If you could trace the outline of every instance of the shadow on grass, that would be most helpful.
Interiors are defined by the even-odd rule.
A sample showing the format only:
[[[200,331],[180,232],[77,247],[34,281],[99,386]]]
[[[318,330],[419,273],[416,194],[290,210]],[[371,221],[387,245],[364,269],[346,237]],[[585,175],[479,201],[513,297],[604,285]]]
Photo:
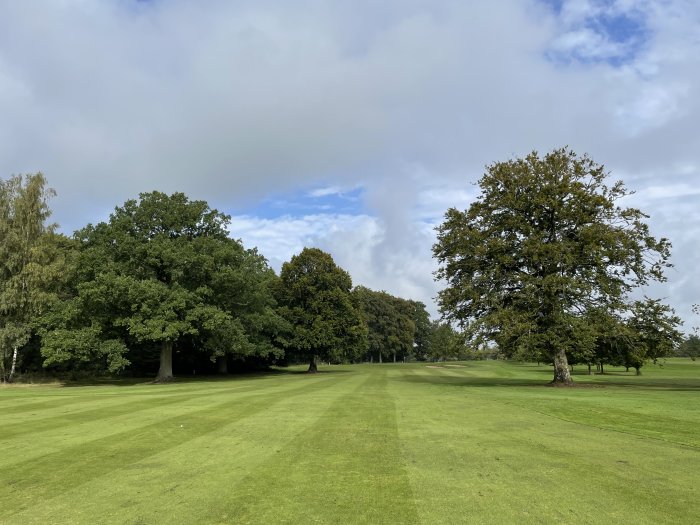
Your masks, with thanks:
[[[154,377],[118,378],[82,378],[78,380],[53,380],[58,386],[71,388],[76,387],[99,386],[125,386],[150,385],[154,386],[165,385],[208,383],[214,382],[219,383],[232,382],[243,379],[247,380],[262,379],[278,376],[326,376],[350,373],[352,370],[342,369],[336,369],[332,370],[322,369],[311,375],[304,369],[271,368],[266,370],[234,373],[226,375],[189,375],[175,376],[173,380],[165,383],[156,383]]]
[[[579,386],[585,388],[604,388],[609,387],[650,390],[685,391],[700,391],[700,378],[657,378],[641,376],[637,376],[633,373],[627,374],[623,372],[610,374],[606,373],[602,375],[592,375],[582,372],[573,374],[574,387]],[[541,369],[534,369],[529,371],[535,373],[543,377],[532,378],[520,377],[492,377],[421,375],[403,376],[395,380],[406,382],[461,387],[549,387],[552,374],[551,370]]]
[[[490,387],[513,386],[546,386],[546,382],[541,381],[538,379],[516,378],[508,378],[502,377],[498,378],[478,377],[439,376],[435,375],[428,376],[422,375],[415,375],[411,376],[402,376],[394,380],[413,383],[417,383],[437,385],[443,385],[459,387]]]

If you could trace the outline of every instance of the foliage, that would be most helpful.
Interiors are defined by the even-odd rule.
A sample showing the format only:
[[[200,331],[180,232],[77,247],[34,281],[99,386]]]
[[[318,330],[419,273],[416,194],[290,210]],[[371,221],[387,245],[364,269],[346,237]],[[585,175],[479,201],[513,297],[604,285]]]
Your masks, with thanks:
[[[402,360],[412,353],[416,331],[415,317],[417,308],[415,303],[393,296],[383,291],[374,291],[363,286],[357,286],[353,292],[356,297],[362,317],[368,329],[368,352],[367,361],[376,357],[380,364],[386,358],[393,356],[394,363],[398,358]]]
[[[642,301],[635,301],[632,308],[632,317],[627,322],[636,340],[632,351],[627,354],[624,365],[634,367],[638,374],[645,361],[650,360],[655,363],[661,358],[671,356],[682,340],[682,336],[677,327],[681,325],[681,319],[675,315],[673,309],[657,300],[646,298]]]
[[[629,194],[622,182],[606,185],[607,174],[604,167],[567,149],[558,149],[541,158],[535,151],[523,158],[491,164],[480,181],[481,195],[466,211],[448,209],[433,252],[441,265],[435,277],[448,285],[438,294],[441,311],[447,319],[458,323],[472,340],[494,340],[502,347],[521,348],[533,355],[541,355],[554,364],[554,382],[570,382],[567,355],[593,353],[596,338],[586,320],[592,310],[623,314],[631,308],[627,295],[635,287],[653,280],[663,280],[663,270],[669,266],[670,244],[666,239],[655,240],[644,221],[647,217],[639,209],[621,207],[619,201]]]
[[[430,348],[430,339],[432,331],[432,326],[429,314],[424,303],[412,300],[409,301],[412,311],[412,318],[415,326],[413,354],[417,359],[422,360],[426,359]]]
[[[677,355],[685,357],[690,357],[694,362],[700,355],[700,337],[696,334],[690,334],[682,341],[677,350]]]
[[[180,192],[169,196],[160,192],[142,193],[139,200],[130,200],[115,209],[108,222],[90,225],[75,234],[81,248],[76,273],[76,297],[70,299],[48,324],[43,351],[47,365],[88,361],[91,352],[100,357],[110,371],[120,370],[129,363],[125,349],[145,345],[158,345],[161,351],[159,380],[172,378],[172,346],[184,353],[202,349],[214,357],[229,353],[252,354],[260,347],[265,354],[275,353],[269,347],[253,345],[277,322],[268,284],[272,274],[264,260],[227,236],[228,217],[211,208],[203,201],[191,201]]]
[[[465,357],[465,348],[459,335],[449,323],[434,321],[431,325],[431,331],[429,351],[429,355],[432,360],[436,360],[443,361]]]
[[[55,225],[46,223],[51,213],[47,202],[54,194],[53,190],[46,188],[46,181],[41,172],[33,175],[15,176],[7,180],[0,180],[0,345],[2,353],[0,361],[2,381],[12,381],[17,366],[21,361],[20,351],[37,329],[37,319],[55,303],[67,262],[69,248],[62,237],[54,233]]]
[[[280,314],[291,327],[291,331],[284,340],[285,347],[292,358],[308,360],[310,364],[309,371],[315,371],[317,358],[327,361],[339,362],[356,359],[367,348],[367,328],[354,304],[351,295],[352,282],[348,273],[336,265],[331,256],[317,248],[304,248],[300,254],[294,256],[290,261],[283,264],[278,285],[276,289],[276,296],[280,306]]]

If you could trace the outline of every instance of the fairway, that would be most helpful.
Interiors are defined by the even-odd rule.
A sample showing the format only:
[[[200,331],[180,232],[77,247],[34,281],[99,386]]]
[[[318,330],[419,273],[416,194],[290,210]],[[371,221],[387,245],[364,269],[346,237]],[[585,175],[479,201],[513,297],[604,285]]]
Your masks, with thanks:
[[[501,362],[466,362],[459,365],[395,364],[320,367],[321,374],[307,375],[294,368],[253,376],[178,381],[167,385],[123,383],[83,386],[21,386],[0,388],[0,523],[4,524],[309,523],[427,524],[442,523],[700,523],[700,362],[673,359],[661,367],[648,365],[640,378],[614,367],[604,376],[573,375],[575,380],[589,388],[550,388],[543,385],[551,379],[551,367]]]

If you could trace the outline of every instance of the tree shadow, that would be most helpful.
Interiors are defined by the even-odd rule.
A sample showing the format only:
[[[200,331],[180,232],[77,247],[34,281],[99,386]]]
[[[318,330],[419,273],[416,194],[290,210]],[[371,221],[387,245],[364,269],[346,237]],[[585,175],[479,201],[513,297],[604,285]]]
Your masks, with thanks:
[[[677,391],[700,391],[700,378],[658,378],[642,376],[637,376],[633,373],[619,372],[591,375],[583,372],[571,374],[574,380],[573,388],[603,388],[610,387],[632,389]],[[529,372],[548,377],[536,378],[510,377],[490,377],[443,375],[411,375],[395,378],[395,380],[414,383],[463,387],[551,387],[550,380],[552,373],[549,369],[531,369]]]
[[[456,376],[441,376],[433,375],[429,376],[421,375],[412,375],[395,378],[394,380],[415,383],[461,387],[489,387],[512,386],[546,386],[546,383],[537,379],[515,378],[498,378],[476,377],[466,376],[462,377]]]
[[[250,371],[244,371],[222,375],[175,375],[174,379],[166,383],[156,383],[154,377],[87,377],[74,380],[58,379],[57,386],[69,388],[101,386],[109,386],[122,387],[145,385],[168,385],[233,382],[244,379],[248,380],[263,379],[273,377],[296,376],[307,375],[311,377],[319,375],[323,376],[347,374],[353,370],[343,369],[329,369],[321,368],[315,373],[308,373],[306,369],[271,368],[266,370]]]

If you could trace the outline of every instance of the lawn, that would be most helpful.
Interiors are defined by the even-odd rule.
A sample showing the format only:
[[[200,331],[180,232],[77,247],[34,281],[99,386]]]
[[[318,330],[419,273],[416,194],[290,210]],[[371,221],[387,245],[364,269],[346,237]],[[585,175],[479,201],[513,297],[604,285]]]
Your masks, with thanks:
[[[567,389],[542,386],[550,379],[550,367],[502,362],[472,362],[435,368],[420,363],[321,367],[318,375],[306,375],[295,369],[254,376],[180,381],[165,385],[122,383],[74,386],[13,386],[0,389],[0,524],[294,523],[448,524],[463,523],[700,523],[700,362],[669,360],[663,367],[648,365],[640,377],[612,367],[605,376],[575,374],[576,381],[588,387]]]

